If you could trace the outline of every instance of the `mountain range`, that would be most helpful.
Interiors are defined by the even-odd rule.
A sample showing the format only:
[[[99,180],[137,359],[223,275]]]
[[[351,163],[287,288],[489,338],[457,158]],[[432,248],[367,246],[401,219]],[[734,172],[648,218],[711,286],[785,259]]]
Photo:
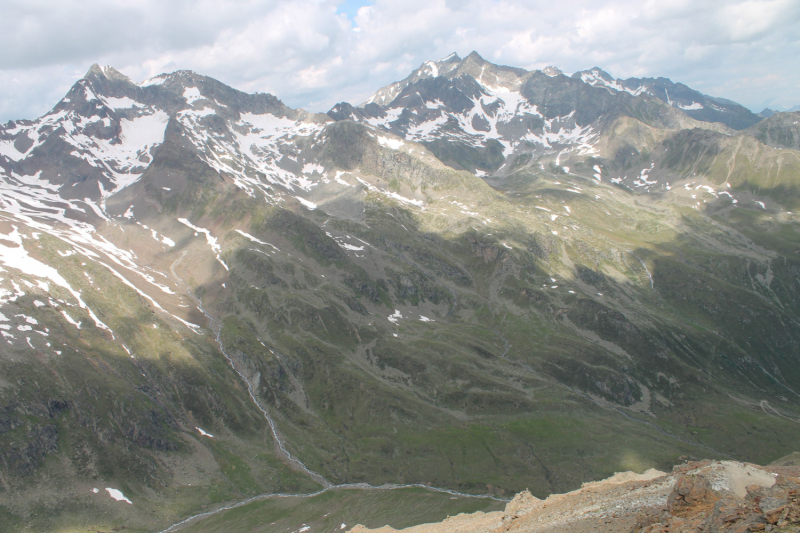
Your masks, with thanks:
[[[45,116],[0,126],[0,521],[9,532],[128,528],[137,531],[300,531],[351,524],[404,527],[465,511],[496,510],[523,488],[541,498],[623,470],[672,467],[683,456],[766,463],[793,451],[799,439],[800,235],[796,212],[800,203],[800,113],[784,112],[763,118],[728,100],[707,96],[665,78],[615,79],[597,67],[568,77],[555,67],[534,71],[492,64],[474,53],[425,63],[405,79],[380,89],[363,104],[338,103],[326,114],[291,109],[270,94],[248,94],[191,71],[179,71],[136,83],[112,68],[94,65]]]
[[[797,105],[790,108],[782,108],[776,109],[766,108],[762,110],[759,114],[761,116],[767,118],[777,113],[784,112],[796,112],[800,111],[800,105]]]

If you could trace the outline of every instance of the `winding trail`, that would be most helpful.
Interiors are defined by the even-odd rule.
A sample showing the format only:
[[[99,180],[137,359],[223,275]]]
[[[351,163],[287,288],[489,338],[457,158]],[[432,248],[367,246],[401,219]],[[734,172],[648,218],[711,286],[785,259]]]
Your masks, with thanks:
[[[236,503],[213,510],[191,516],[170,526],[158,533],[169,533],[196,520],[203,519],[221,512],[237,508],[253,502],[273,498],[311,498],[330,491],[351,489],[362,490],[382,490],[386,491],[410,488],[419,488],[434,492],[448,494],[452,496],[477,499],[491,499],[496,501],[507,502],[511,500],[489,495],[477,495],[461,493],[456,491],[429,486],[422,484],[407,484],[403,485],[389,484],[374,486],[363,483],[331,485],[315,492],[295,494],[287,493],[271,493],[254,496]]]

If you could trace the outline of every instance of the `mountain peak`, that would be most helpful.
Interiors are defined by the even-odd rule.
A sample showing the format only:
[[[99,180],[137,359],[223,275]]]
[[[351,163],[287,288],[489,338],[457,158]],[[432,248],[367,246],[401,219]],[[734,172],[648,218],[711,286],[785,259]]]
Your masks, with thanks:
[[[607,72],[601,68],[596,66],[592,68],[591,67],[590,72],[599,77],[608,81],[613,81],[616,79]]]
[[[87,79],[101,77],[111,80],[122,80],[130,82],[131,80],[126,76],[110,66],[101,66],[95,62],[84,75],[84,79]]]
[[[470,75],[477,79],[478,79],[485,70],[496,66],[482,57],[478,52],[473,51],[468,55],[466,56],[454,70],[453,72],[455,76],[466,74]]]
[[[456,52],[452,52],[451,54],[437,61],[437,63],[450,63],[461,62],[462,60],[460,57]]]
[[[546,67],[542,70],[543,73],[548,76],[553,77],[563,74],[563,71],[556,67],[551,65]]]
[[[389,103],[406,87],[410,84],[424,78],[433,78],[441,76],[454,71],[460,68],[470,60],[472,64],[478,61],[485,61],[474,51],[463,60],[455,52],[437,61],[426,61],[406,78],[400,81],[391,84],[380,89],[375,93],[366,101],[362,103],[359,107],[365,106],[371,103],[376,103],[380,105],[385,105]]]
[[[486,62],[486,60],[476,51],[474,50],[464,58],[464,61],[471,61]]]

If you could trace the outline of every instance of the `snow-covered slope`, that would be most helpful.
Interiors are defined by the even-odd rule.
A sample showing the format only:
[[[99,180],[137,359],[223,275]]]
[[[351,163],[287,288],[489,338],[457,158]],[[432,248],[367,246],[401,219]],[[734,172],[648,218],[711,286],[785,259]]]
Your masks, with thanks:
[[[701,128],[728,134],[736,133],[722,122],[738,129],[760,119],[736,103],[712,98],[664,78],[618,80],[598,68],[567,76],[555,67],[532,71],[492,64],[473,52],[463,60],[454,54],[439,61],[426,62],[405,79],[381,89],[358,108],[343,102],[333,107],[328,114],[337,121],[350,120],[388,131],[408,140],[422,143],[447,164],[483,176],[504,177],[524,169],[564,168],[567,173],[589,157],[599,158],[586,167],[585,177],[596,177],[593,167],[602,159],[625,159],[650,150],[637,133],[625,149],[618,136],[631,120],[645,129],[662,132],[691,128]],[[650,160],[643,162],[637,172],[652,168]]]
[[[168,134],[191,146],[195,154],[212,168],[230,177],[239,187],[274,195],[276,186],[285,191],[307,190],[310,186],[302,171],[305,161],[297,158],[300,149],[296,139],[317,137],[328,117],[290,110],[271,95],[248,95],[225,86],[214,80],[185,71],[164,75],[136,84],[110,67],[101,68],[95,65],[49,113],[34,121],[15,121],[0,127],[0,206],[28,212],[31,202],[70,213],[85,212],[87,217],[106,217],[104,200],[140,179]]]
[[[580,117],[576,106],[549,106],[546,100],[536,99],[531,93],[535,86],[551,84],[555,80],[569,85],[574,83],[554,68],[532,73],[521,69],[492,65],[474,52],[462,60],[455,54],[436,62],[426,62],[406,79],[381,89],[358,109],[346,103],[337,104],[328,114],[337,120],[353,120],[392,132],[409,140],[424,143],[442,160],[482,176],[502,169],[506,164],[522,154],[554,154],[565,150],[587,155],[593,152],[592,145],[598,134],[598,117]]]

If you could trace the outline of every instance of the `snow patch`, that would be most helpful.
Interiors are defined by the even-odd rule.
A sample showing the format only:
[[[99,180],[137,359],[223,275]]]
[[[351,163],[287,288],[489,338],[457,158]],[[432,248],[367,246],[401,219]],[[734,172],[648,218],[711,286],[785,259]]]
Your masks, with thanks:
[[[117,98],[115,97],[106,97],[103,102],[109,107],[113,109],[129,109],[135,107],[140,107],[140,104],[128,97]]]
[[[381,136],[378,136],[378,141],[380,145],[396,150],[400,149],[400,147],[404,145],[403,141],[398,139],[393,139]]]
[[[314,173],[323,174],[325,170],[323,166],[313,163],[306,163],[302,169],[302,173],[310,175]]]
[[[212,236],[209,230],[194,225],[185,218],[179,218],[178,221],[190,228],[199,233],[204,233],[207,241],[218,261],[224,267],[226,271],[230,269],[228,267],[220,257],[221,250],[221,246],[217,243],[217,239]]]
[[[214,437],[212,434],[208,433],[202,429],[198,427],[195,427],[196,430],[203,436],[210,437],[208,438],[212,438]]]
[[[183,96],[186,100],[188,104],[192,105],[194,102],[203,98],[198,88],[194,87],[189,87],[184,90]]]
[[[123,501],[129,504],[133,504],[130,500],[124,496],[122,492],[116,489],[109,488],[104,489],[109,493],[110,497],[117,501]]]
[[[310,210],[315,210],[318,206],[314,203],[298,196],[294,196],[295,200],[296,199],[303,205]]]
[[[236,232],[253,242],[260,244],[269,246],[276,250],[276,251],[280,251],[278,248],[271,244],[261,240],[247,233],[237,229]]]

